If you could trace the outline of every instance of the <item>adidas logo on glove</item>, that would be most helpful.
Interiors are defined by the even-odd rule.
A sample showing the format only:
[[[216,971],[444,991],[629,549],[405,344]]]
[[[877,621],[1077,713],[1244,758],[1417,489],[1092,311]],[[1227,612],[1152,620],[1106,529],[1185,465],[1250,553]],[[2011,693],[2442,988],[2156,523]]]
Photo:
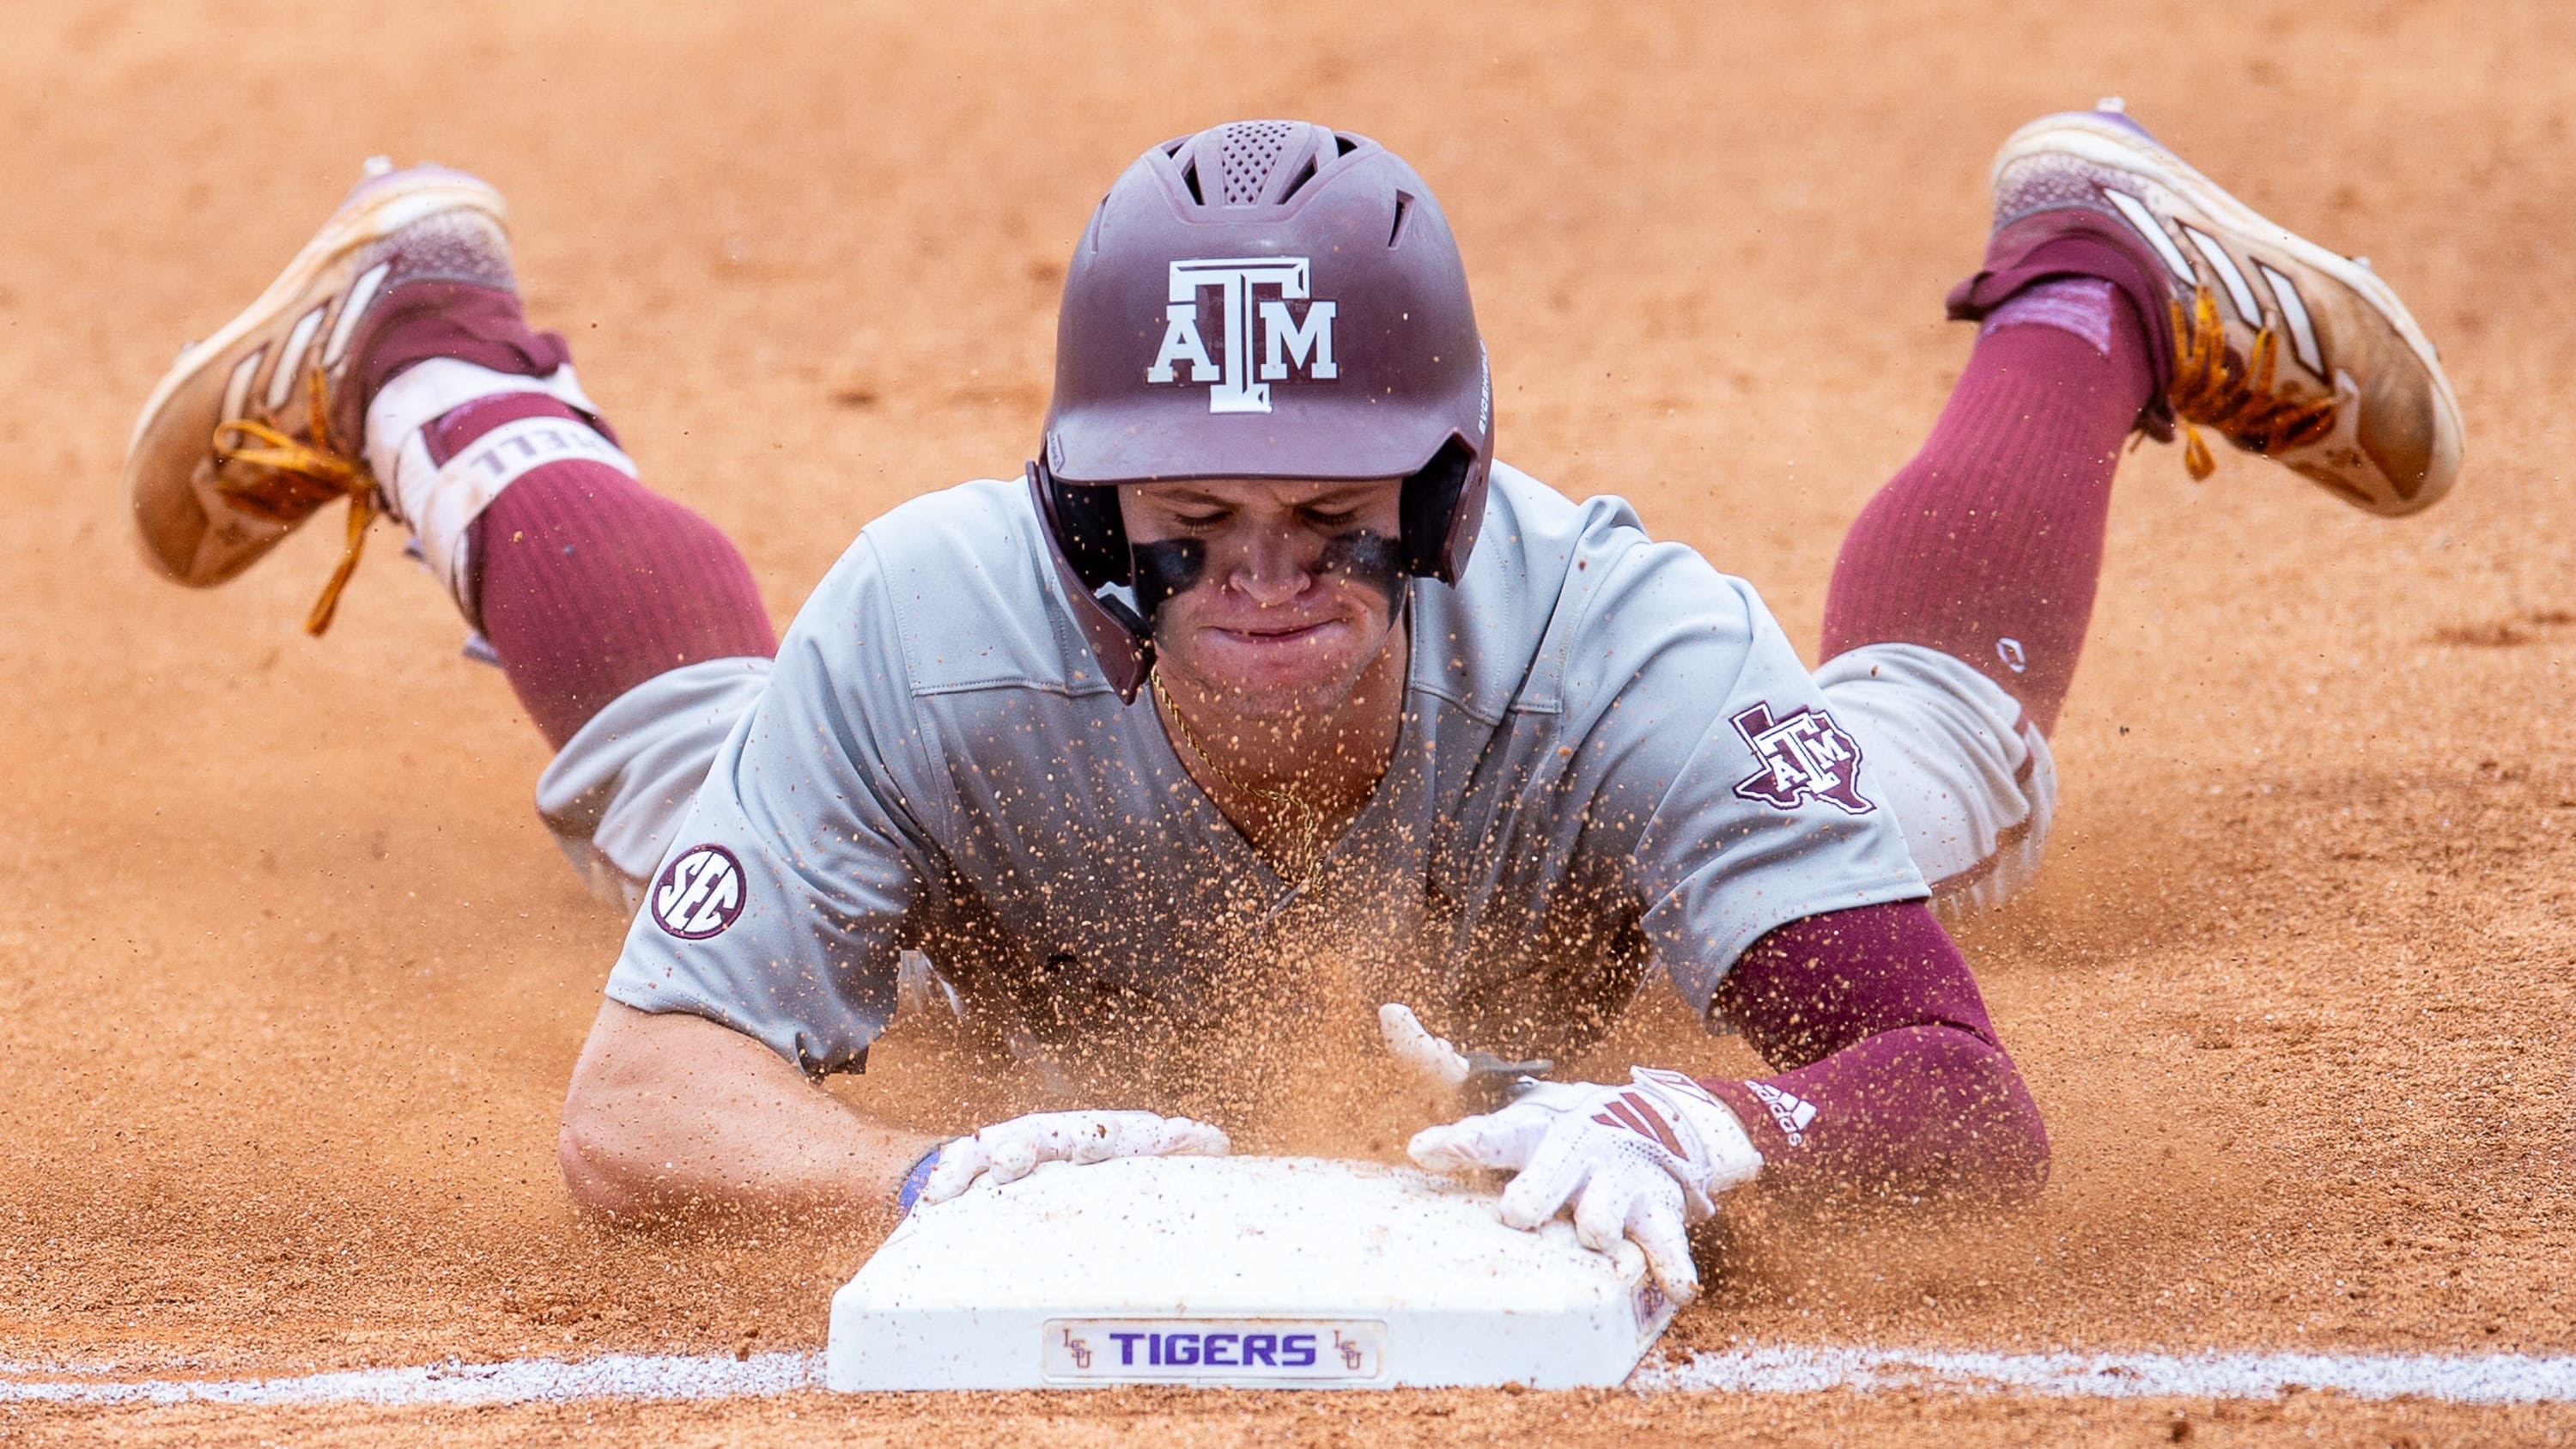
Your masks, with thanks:
[[[1803,1130],[1814,1120],[1818,1110],[1815,1105],[1790,1093],[1757,1081],[1747,1081],[1746,1087],[1768,1107],[1792,1146],[1803,1146]]]

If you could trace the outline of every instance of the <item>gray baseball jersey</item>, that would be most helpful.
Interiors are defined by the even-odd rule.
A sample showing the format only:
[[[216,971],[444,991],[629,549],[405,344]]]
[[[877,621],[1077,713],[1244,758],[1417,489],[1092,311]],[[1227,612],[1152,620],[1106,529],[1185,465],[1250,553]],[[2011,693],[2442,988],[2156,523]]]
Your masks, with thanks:
[[[1044,1041],[1217,1027],[1233,986],[1291,953],[1335,960],[1470,1045],[1523,1055],[1569,1051],[1603,1027],[1653,966],[1702,1011],[1735,957],[1770,928],[1819,913],[1927,894],[1863,756],[1753,590],[1682,546],[1651,541],[1622,500],[1576,502],[1499,465],[1480,542],[1456,587],[1416,580],[1407,617],[1412,659],[1400,735],[1387,775],[1312,880],[1284,883],[1192,782],[1146,697],[1122,704],[1076,631],[1023,485],[978,481],[908,502],[867,527],[797,616],[759,700],[724,741],[636,917],[606,992],[639,1010],[696,1012],[748,1033],[815,1074],[856,1068],[894,1011],[899,951],[922,949],[985,1011]]]

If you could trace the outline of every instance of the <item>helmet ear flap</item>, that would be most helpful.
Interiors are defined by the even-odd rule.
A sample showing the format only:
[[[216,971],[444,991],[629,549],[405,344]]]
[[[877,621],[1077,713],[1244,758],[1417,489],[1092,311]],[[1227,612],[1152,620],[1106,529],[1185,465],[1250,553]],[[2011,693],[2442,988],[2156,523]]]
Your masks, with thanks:
[[[1058,540],[1066,559],[1084,583],[1095,589],[1131,581],[1132,561],[1115,486],[1069,486],[1047,473],[1043,478],[1050,495]]]
[[[1406,573],[1454,585],[1476,540],[1485,506],[1486,472],[1473,446],[1453,435],[1425,467],[1403,480],[1399,497],[1400,539]]]
[[[1113,488],[1069,488],[1055,481],[1045,464],[1030,462],[1026,473],[1032,504],[1049,544],[1051,559],[1076,622],[1110,686],[1131,705],[1152,669],[1154,651],[1149,629],[1136,612],[1114,596],[1102,597],[1093,592],[1109,583],[1126,582],[1131,566]],[[1093,573],[1112,540],[1118,565],[1115,575],[1102,577]],[[1077,562],[1072,550],[1075,538],[1084,538],[1093,556],[1091,568]],[[1069,527],[1060,511],[1069,503],[1084,510],[1081,525]],[[1099,500],[1086,495],[1106,495],[1105,523]]]

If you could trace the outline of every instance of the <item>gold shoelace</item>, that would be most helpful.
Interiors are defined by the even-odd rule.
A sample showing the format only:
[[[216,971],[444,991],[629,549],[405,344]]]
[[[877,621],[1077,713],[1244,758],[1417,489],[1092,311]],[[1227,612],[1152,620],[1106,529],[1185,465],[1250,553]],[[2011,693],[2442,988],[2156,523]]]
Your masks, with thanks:
[[[2253,452],[2267,454],[2317,441],[2332,432],[2336,410],[2335,398],[2291,399],[2272,392],[2281,338],[2268,324],[2259,328],[2248,363],[2231,373],[2225,334],[2212,290],[2198,286],[2188,315],[2178,298],[2168,301],[2178,355],[2167,401],[2182,424],[2185,468],[2194,480],[2206,480],[2216,465],[2195,424],[2212,428]]]
[[[1149,677],[1152,691],[1165,717],[1171,721],[1184,746],[1234,791],[1287,812],[1298,823],[1299,839],[1296,855],[1285,864],[1302,867],[1278,872],[1294,889],[1309,885],[1321,871],[1325,850],[1323,836],[1326,822],[1323,811],[1290,790],[1264,788],[1241,778],[1221,764],[1204,747],[1164,687],[1158,671]]]
[[[330,625],[340,597],[361,558],[366,533],[381,510],[376,482],[364,461],[339,447],[330,430],[324,375],[317,367],[309,377],[309,445],[274,427],[245,417],[223,421],[213,430],[212,449],[218,463],[238,463],[259,471],[251,476],[219,476],[217,490],[248,514],[275,522],[293,524],[337,498],[349,501],[343,555],[304,623],[307,634],[320,637]]]

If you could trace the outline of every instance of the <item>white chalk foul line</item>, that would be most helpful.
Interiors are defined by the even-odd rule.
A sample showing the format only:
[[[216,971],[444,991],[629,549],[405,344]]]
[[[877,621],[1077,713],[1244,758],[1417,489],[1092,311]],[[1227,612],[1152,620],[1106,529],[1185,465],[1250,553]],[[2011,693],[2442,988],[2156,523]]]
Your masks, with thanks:
[[[1629,1383],[1643,1392],[1808,1393],[1833,1389],[1880,1390],[1912,1389],[1972,1395],[2016,1392],[2048,1396],[2124,1398],[2269,1399],[2295,1388],[2329,1390],[2368,1400],[2410,1396],[2461,1404],[2576,1403],[2576,1357],[2491,1353],[2451,1355],[2299,1352],[2107,1353],[2031,1353],[1782,1346],[1702,1353],[1678,1364],[1643,1366]]]
[[[2576,1356],[2217,1352],[2030,1353],[1831,1347],[1772,1347],[1702,1353],[1680,1363],[1642,1367],[1629,1383],[1638,1392],[1801,1394],[1832,1390],[1916,1390],[1973,1396],[2018,1393],[2055,1397],[2269,1399],[2295,1388],[2328,1390],[2367,1400],[2408,1396],[2460,1404],[2576,1404]],[[822,1388],[823,1358],[819,1353],[776,1352],[738,1360],[728,1355],[611,1355],[572,1361],[535,1359],[356,1370],[247,1379],[125,1378],[116,1370],[0,1363],[0,1404],[153,1405],[196,1403],[265,1407],[348,1404],[434,1408],[602,1399],[683,1400],[774,1395]]]
[[[210,1403],[257,1407],[346,1404],[404,1407],[463,1407],[592,1399],[684,1400],[768,1395],[821,1388],[823,1359],[820,1353],[774,1352],[738,1360],[730,1355],[611,1355],[572,1361],[535,1359],[356,1370],[249,1379],[116,1379],[55,1369],[48,1378],[0,1378],[0,1404],[43,1402],[102,1405]],[[47,1372],[13,1365],[21,1373]]]

